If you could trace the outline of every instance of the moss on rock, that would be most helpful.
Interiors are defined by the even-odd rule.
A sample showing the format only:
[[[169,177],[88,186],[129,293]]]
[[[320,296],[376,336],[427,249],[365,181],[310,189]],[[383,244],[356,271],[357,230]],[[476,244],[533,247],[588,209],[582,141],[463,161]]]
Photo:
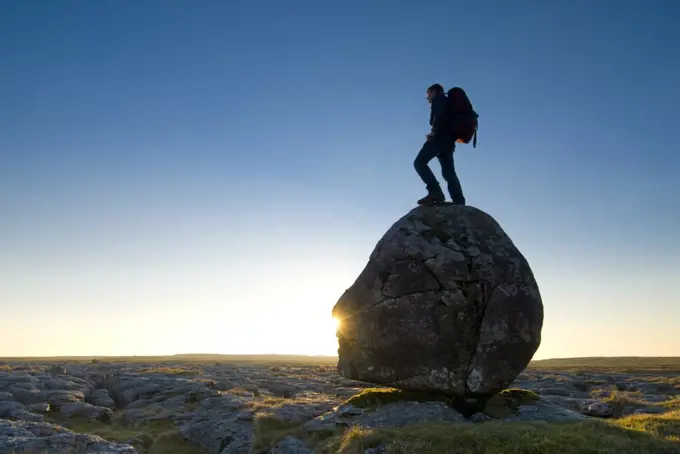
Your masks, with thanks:
[[[367,388],[360,393],[348,399],[345,403],[361,408],[368,409],[372,409],[392,403],[404,401],[413,401],[424,402],[437,401],[446,403],[448,405],[452,405],[452,399],[442,395],[402,390],[393,388]]]
[[[538,395],[533,391],[516,388],[510,388],[502,391],[489,399],[484,407],[483,413],[494,418],[503,418],[515,414],[518,408],[523,405],[527,405],[540,399]]]

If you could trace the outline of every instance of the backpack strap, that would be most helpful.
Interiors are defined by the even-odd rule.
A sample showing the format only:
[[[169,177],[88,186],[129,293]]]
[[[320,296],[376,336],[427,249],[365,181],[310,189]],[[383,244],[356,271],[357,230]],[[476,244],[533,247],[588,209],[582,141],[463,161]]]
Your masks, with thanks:
[[[475,130],[473,138],[473,148],[476,148],[477,139],[478,125],[478,121],[479,115],[473,110],[475,118]]]

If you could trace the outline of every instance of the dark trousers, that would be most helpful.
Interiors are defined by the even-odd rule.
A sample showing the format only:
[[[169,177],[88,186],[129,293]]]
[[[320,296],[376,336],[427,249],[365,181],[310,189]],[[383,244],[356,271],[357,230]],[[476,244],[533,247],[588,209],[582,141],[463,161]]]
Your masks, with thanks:
[[[443,178],[447,182],[448,190],[453,203],[460,204],[465,204],[465,200],[460,182],[455,171],[453,155],[455,150],[455,141],[449,140],[428,140],[423,146],[414,161],[414,168],[426,186],[429,194],[442,193],[439,183],[428,165],[433,158],[437,157],[440,163]]]

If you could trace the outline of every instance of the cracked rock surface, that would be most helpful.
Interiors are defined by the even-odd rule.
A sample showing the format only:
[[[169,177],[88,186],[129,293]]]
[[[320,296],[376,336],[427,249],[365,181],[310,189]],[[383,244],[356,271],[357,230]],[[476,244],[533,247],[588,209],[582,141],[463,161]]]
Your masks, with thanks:
[[[79,434],[55,425],[43,422],[13,421],[0,419],[0,454],[27,453],[55,454],[66,453],[89,454],[111,454],[115,453],[126,454],[132,454],[137,453],[132,446],[125,444],[108,442],[100,437],[86,434]]]
[[[340,322],[338,333],[339,372],[346,377],[409,390],[441,393],[454,397],[488,396],[507,388],[527,365],[540,345],[543,320],[543,306],[537,283],[527,261],[498,223],[487,213],[470,206],[441,205],[432,207],[417,207],[393,224],[376,245],[365,268],[333,307],[333,314]]]

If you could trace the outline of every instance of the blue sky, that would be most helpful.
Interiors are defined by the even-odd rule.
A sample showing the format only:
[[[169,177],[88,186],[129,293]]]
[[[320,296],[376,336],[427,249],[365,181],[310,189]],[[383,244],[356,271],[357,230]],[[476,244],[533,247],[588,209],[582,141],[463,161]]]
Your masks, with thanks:
[[[105,354],[162,354],[192,351],[230,353],[334,353],[336,346],[329,313],[334,303],[360,272],[378,238],[425,193],[411,164],[429,128],[425,88],[433,82],[464,87],[481,117],[478,147],[459,146],[454,157],[467,202],[494,215],[531,263],[543,294],[546,318],[538,358],[595,355],[680,355],[680,292],[675,285],[680,274],[680,150],[675,133],[680,122],[680,4],[672,1],[448,2],[388,2],[236,1],[77,1],[7,1],[0,3],[0,309],[0,355]],[[431,166],[441,180],[437,161]]]

